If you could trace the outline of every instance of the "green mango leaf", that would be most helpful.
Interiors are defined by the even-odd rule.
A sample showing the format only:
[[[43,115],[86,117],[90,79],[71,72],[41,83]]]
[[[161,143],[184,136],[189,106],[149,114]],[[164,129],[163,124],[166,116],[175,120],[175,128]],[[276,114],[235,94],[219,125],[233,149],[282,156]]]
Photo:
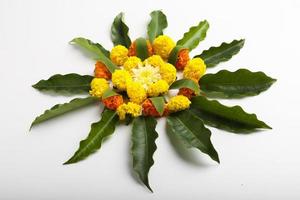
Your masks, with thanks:
[[[60,116],[71,111],[73,111],[99,101],[99,99],[92,97],[88,97],[86,98],[78,98],[74,99],[67,103],[62,104],[58,104],[47,110],[42,114],[35,118],[35,119],[32,123],[30,129],[34,126],[41,123],[53,118]]]
[[[207,50],[203,51],[200,55],[195,56],[195,57],[199,57],[203,59],[205,63],[208,68],[213,67],[222,62],[230,60],[233,56],[237,54],[244,45],[245,41],[246,40],[243,39],[239,40],[234,40],[230,43],[222,43],[220,46],[216,47],[212,47]]]
[[[250,133],[258,129],[262,128],[271,129],[271,127],[266,124],[262,121],[258,120],[256,114],[250,114],[246,112],[239,106],[229,107],[222,104],[215,100],[209,100],[202,96],[196,96],[191,99],[191,111],[200,118],[204,121],[204,123],[210,126],[236,133]]]
[[[152,11],[150,15],[151,16],[151,20],[149,24],[148,25],[148,37],[151,43],[154,39],[160,35],[163,35],[163,31],[168,25],[167,19],[165,14],[161,11],[159,10],[155,10],[157,11]]]
[[[108,98],[112,96],[121,95],[119,94],[113,90],[112,89],[108,89],[103,93],[102,98],[103,99],[104,99]]]
[[[172,83],[172,86],[171,84],[170,89],[177,89],[184,88],[188,88],[194,91],[195,91],[196,94],[199,94],[200,92],[200,90],[198,84],[193,81],[189,79],[182,79],[178,80]]]
[[[188,110],[185,110],[180,112],[174,113],[167,117],[167,130],[174,134],[185,143],[187,147],[194,147],[198,149],[202,152],[208,155],[215,161],[219,163],[219,159],[217,151],[214,148],[210,140],[211,134],[210,130],[205,127],[202,120]]]
[[[226,70],[222,70],[215,74],[207,74],[202,77],[199,82],[201,89],[206,95],[211,97],[234,98],[241,98],[241,97],[257,95],[262,92],[268,89],[276,80],[268,76],[262,72],[252,72],[246,69],[239,69],[238,71],[232,72]]]
[[[113,63],[112,62],[109,57],[109,53],[107,56],[107,52],[103,52],[103,51],[100,47],[99,49],[99,44],[94,43],[91,41],[87,39],[83,38],[75,38],[69,43],[75,45],[76,45],[80,47],[93,55],[93,59],[100,61],[105,64],[108,69],[112,74],[116,68],[117,69],[116,65]]]
[[[151,167],[154,163],[153,156],[154,153],[157,148],[155,142],[158,135],[155,129],[157,122],[154,117],[147,117],[141,116],[133,119],[132,136],[132,144],[131,151],[133,158],[133,167],[134,171],[138,174],[139,179],[144,183],[151,192],[153,192],[149,184],[148,175],[149,171]]]
[[[190,51],[196,48],[200,41],[204,40],[206,36],[206,33],[209,27],[209,23],[205,20],[201,22],[196,26],[190,28],[189,31],[184,34],[183,38],[178,41],[177,44],[178,45],[185,46],[183,47],[189,48]]]
[[[66,162],[63,164],[70,164],[78,162],[84,159],[101,148],[102,143],[103,139],[109,136],[114,133],[115,128],[116,124],[118,121],[118,117],[116,112],[111,110],[105,109],[102,114],[102,116],[101,120],[97,122],[92,124],[90,132],[87,138],[86,139],[81,141],[80,144],[79,148],[71,158]]]
[[[159,96],[160,97],[154,97],[150,98],[150,99],[154,106],[157,112],[162,116],[164,111],[165,101],[163,97]]]
[[[142,61],[149,57],[148,53],[147,42],[144,38],[139,38],[135,40],[136,44],[136,49],[137,57],[139,57]]]
[[[98,43],[95,43],[88,39],[83,38],[81,37],[77,37],[79,38],[74,38],[71,42],[70,40],[70,44],[75,44],[79,46],[83,47],[91,54],[92,54],[94,59],[97,59],[99,55],[99,49],[108,59],[110,56],[110,52],[103,47],[103,46]]]
[[[90,84],[93,78],[92,76],[86,75],[79,75],[74,73],[70,73],[72,74],[60,75],[61,74],[54,75],[47,80],[40,80],[39,82],[32,86],[34,88],[38,90],[45,91],[52,91],[64,94],[66,93],[69,94],[76,94],[80,93],[89,92],[90,88]]]
[[[131,44],[131,41],[128,35],[129,28],[128,27],[123,21],[123,17],[124,13],[119,13],[115,18],[111,28],[111,37],[112,41],[115,46],[118,45],[122,45],[128,48]]]

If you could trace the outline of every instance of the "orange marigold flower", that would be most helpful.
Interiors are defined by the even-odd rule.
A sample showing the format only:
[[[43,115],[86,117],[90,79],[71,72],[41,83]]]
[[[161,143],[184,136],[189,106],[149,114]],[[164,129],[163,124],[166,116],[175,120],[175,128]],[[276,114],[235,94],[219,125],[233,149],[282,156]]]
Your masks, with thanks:
[[[192,89],[186,88],[180,88],[178,94],[178,95],[182,95],[188,97],[186,98],[190,99],[196,95],[194,91]]]
[[[128,51],[128,56],[137,56],[136,49],[136,42],[132,42],[132,43],[129,48]],[[152,56],[153,54],[153,49],[151,44],[149,40],[147,40],[148,56]]]
[[[143,114],[144,116],[161,117],[161,116],[157,111],[155,107],[151,101],[150,99],[146,99],[143,103],[142,106],[143,110]],[[165,106],[164,111],[162,116],[166,116],[170,113],[168,109]]]
[[[189,50],[187,49],[181,49],[178,53],[177,62],[176,60],[175,67],[179,70],[183,70],[187,63],[190,59],[189,54]]]
[[[108,109],[115,110],[122,104],[123,104],[123,97],[120,95],[114,95],[116,96],[111,96],[102,100],[103,103]]]
[[[143,114],[146,116],[159,117],[160,115],[157,111],[155,107],[152,103],[150,99],[146,99],[143,103],[142,105],[143,109]]]
[[[108,80],[111,79],[111,74],[105,65],[106,64],[104,64],[101,62],[97,61],[95,65],[95,67],[94,74],[96,78],[103,78]]]
[[[163,116],[168,116],[170,113],[169,109],[165,107],[164,109]]]
[[[143,110],[143,115],[147,116],[160,117],[160,115],[157,111],[155,107],[151,101],[152,100],[147,99],[143,102],[142,106]]]

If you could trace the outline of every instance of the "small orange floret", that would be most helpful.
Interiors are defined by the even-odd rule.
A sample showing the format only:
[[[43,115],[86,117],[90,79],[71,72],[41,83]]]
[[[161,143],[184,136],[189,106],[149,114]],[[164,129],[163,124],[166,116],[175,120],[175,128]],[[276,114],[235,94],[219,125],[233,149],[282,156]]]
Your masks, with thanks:
[[[163,116],[168,116],[170,113],[169,109],[165,107],[163,114]]]
[[[148,116],[159,117],[160,115],[157,111],[155,107],[152,103],[151,100],[147,99],[143,102],[142,106],[143,110],[143,115]]]
[[[161,117],[161,116],[157,111],[155,107],[151,101],[150,99],[146,99],[143,103],[142,106],[143,110],[143,114],[144,116]],[[164,111],[162,116],[166,116],[169,115],[169,111],[165,106]]]
[[[128,49],[128,56],[136,56],[136,43],[134,42],[133,41]]]
[[[179,70],[183,70],[187,63],[190,59],[189,54],[189,50],[187,49],[181,49],[178,54],[177,60],[175,64],[175,67]]]
[[[120,95],[114,95],[116,96],[112,96],[104,99],[102,101],[106,108],[107,107],[108,109],[115,110],[119,107],[119,106],[123,104],[123,97]]]
[[[128,51],[128,56],[137,56],[136,49],[136,42],[132,42],[132,43],[129,48]],[[148,52],[148,56],[152,56],[153,54],[153,49],[151,44],[149,40],[147,40],[147,46]]]
[[[186,88],[180,88],[178,94],[178,95],[182,95],[188,97],[186,98],[190,99],[196,95],[194,91],[192,89]]]
[[[97,61],[97,64],[96,62],[95,67],[94,74],[96,78],[103,78],[108,80],[111,79],[111,74],[105,65],[106,64],[104,64],[101,62]]]

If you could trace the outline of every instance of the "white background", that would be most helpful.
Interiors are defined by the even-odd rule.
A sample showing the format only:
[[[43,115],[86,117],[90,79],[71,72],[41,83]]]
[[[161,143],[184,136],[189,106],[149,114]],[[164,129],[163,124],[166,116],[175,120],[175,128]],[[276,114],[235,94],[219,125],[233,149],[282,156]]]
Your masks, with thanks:
[[[210,1],[152,1],[97,0],[91,1],[57,0],[46,1],[32,0],[0,0],[0,83],[1,87],[0,118],[0,199],[73,199],[202,199],[206,200],[213,199],[300,199],[300,136],[299,105],[300,101],[299,88],[300,84],[299,73],[299,34],[300,4],[298,0],[270,1]],[[134,177],[131,171],[130,144],[130,127],[120,126],[112,137],[105,141],[102,149],[84,161],[77,164],[66,166],[61,165],[76,151],[80,140],[86,137],[90,128],[90,123],[98,121],[101,108],[94,106],[71,113],[38,126],[29,132],[29,125],[35,117],[54,104],[69,101],[72,97],[65,97],[43,94],[30,87],[33,83],[57,73],[63,74],[73,72],[84,74],[92,74],[95,63],[67,43],[74,37],[81,36],[89,38],[102,44],[109,49],[112,47],[109,36],[110,26],[115,16],[122,10],[126,13],[125,20],[130,29],[131,38],[145,36],[150,11],[161,8],[168,17],[169,26],[165,32],[177,41],[189,27],[204,19],[210,21],[210,28],[206,39],[192,52],[194,55],[211,46],[235,39],[246,38],[246,44],[238,55],[208,72],[215,72],[221,69],[235,70],[242,67],[257,71],[263,71],[278,80],[272,88],[259,96],[238,100],[223,100],[224,104],[231,105],[240,104],[246,111],[257,113],[258,117],[273,127],[272,131],[265,131],[250,135],[238,135],[225,132],[212,128],[212,140],[220,156],[221,164],[217,164],[195,149],[179,153],[174,149],[165,132],[165,119],[159,120],[157,144],[158,148],[154,156],[155,164],[151,169],[149,176],[154,195],[147,191]],[[182,156],[188,152],[191,156]]]

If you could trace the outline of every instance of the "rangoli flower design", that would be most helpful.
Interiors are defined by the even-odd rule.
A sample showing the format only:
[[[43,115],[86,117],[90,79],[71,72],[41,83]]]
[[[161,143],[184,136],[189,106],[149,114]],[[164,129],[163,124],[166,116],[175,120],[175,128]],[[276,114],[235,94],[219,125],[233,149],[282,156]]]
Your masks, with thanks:
[[[39,116],[34,120],[31,126],[34,126],[52,118],[94,103],[101,102],[104,106],[100,121],[93,123],[89,134],[86,139],[81,141],[78,149],[72,157],[63,164],[75,163],[84,159],[101,148],[103,139],[113,134],[118,123],[132,124],[132,143],[131,152],[133,160],[133,168],[142,182],[152,191],[149,184],[148,175],[150,168],[154,164],[153,155],[156,149],[155,141],[158,137],[156,130],[157,118],[164,117],[166,121],[168,134],[180,140],[189,147],[195,147],[215,161],[220,163],[218,154],[210,140],[211,132],[205,125],[236,133],[252,133],[259,129],[270,129],[267,124],[257,119],[256,115],[247,113],[240,106],[228,107],[210,98],[238,98],[256,95],[268,89],[276,81],[261,72],[252,72],[246,69],[240,69],[234,72],[222,70],[214,74],[205,74],[207,68],[215,67],[219,63],[229,60],[240,51],[244,44],[244,40],[234,40],[229,43],[223,43],[217,47],[212,47],[191,58],[191,52],[206,36],[209,25],[206,20],[202,21],[197,25],[192,27],[176,42],[169,36],[163,34],[163,30],[167,27],[167,19],[162,11],[152,11],[151,20],[148,26],[148,38],[137,38],[132,42],[128,35],[128,28],[123,20],[123,12],[116,16],[111,28],[111,36],[114,47],[109,51],[99,44],[81,37],[73,39],[70,43],[80,47],[91,55],[96,61],[93,76],[75,74],[55,75],[46,80],[41,80],[32,87],[42,91],[51,90],[60,94],[87,94],[87,98],[76,98],[67,103],[56,105]]]

